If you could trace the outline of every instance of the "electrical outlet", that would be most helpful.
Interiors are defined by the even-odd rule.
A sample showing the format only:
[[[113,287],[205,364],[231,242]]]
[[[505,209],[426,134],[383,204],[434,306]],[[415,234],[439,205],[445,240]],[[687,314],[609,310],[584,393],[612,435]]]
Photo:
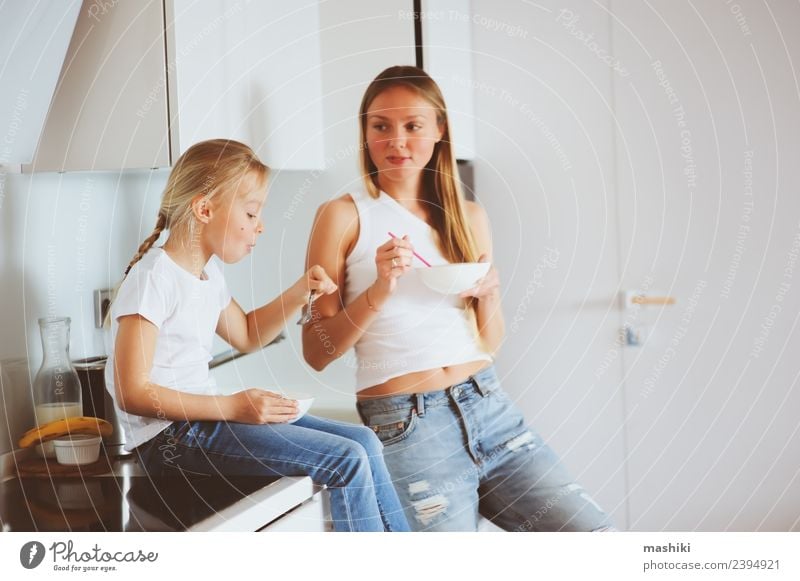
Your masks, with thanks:
[[[113,289],[99,289],[94,291],[94,305],[95,327],[99,329],[103,327],[103,323],[111,303],[113,293]]]

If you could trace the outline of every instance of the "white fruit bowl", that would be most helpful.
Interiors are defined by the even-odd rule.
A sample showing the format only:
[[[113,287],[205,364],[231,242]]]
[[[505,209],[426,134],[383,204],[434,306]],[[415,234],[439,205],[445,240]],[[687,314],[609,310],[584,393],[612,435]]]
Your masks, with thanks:
[[[471,288],[489,271],[491,263],[483,262],[479,263],[455,263],[430,267],[422,267],[415,269],[425,285],[436,292],[447,295],[458,294]]]
[[[53,444],[55,451],[57,460],[59,464],[70,465],[81,465],[94,463],[99,459],[101,440],[101,436],[79,435],[66,436],[53,440]]]

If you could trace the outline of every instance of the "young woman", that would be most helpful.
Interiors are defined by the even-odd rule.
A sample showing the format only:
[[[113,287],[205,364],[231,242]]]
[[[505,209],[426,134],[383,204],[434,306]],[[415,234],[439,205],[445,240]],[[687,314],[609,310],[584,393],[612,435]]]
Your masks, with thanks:
[[[248,146],[233,141],[211,140],[194,145],[180,157],[169,176],[155,228],[132,259],[112,307],[113,350],[106,369],[106,385],[120,411],[128,449],[135,449],[146,471],[155,475],[181,472],[230,475],[306,475],[329,488],[334,529],[344,531],[400,531],[409,529],[381,455],[381,443],[367,428],[306,415],[290,425],[297,414],[297,402],[255,387],[230,395],[220,395],[208,370],[214,331],[241,352],[253,351],[270,342],[306,302],[310,292],[331,293],[337,288],[320,266],[311,267],[305,275],[275,300],[246,314],[231,297],[214,256],[226,263],[236,263],[250,253],[263,229],[260,215],[266,196],[267,169]],[[170,234],[162,248],[153,246],[165,228]]]
[[[365,188],[320,206],[309,242],[308,260],[329,272],[339,291],[320,298],[315,305],[315,319],[303,329],[304,357],[318,371],[354,346],[357,359],[358,410],[365,424],[372,428],[384,444],[384,456],[413,530],[475,530],[479,513],[506,530],[590,531],[612,529],[609,518],[569,476],[557,457],[525,420],[502,389],[491,361],[504,336],[498,276],[494,267],[475,287],[457,296],[444,296],[426,288],[413,269],[422,265],[412,253],[416,252],[433,265],[492,260],[491,232],[486,213],[478,204],[464,201],[458,184],[444,100],[436,84],[422,69],[400,65],[383,71],[367,88],[360,107],[361,163]]]

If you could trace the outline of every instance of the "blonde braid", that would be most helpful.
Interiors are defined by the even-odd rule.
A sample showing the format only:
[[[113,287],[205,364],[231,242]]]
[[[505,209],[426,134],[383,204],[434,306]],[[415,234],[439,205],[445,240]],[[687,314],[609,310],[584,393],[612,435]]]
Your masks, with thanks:
[[[125,271],[125,277],[129,273],[131,269],[150,249],[160,236],[162,231],[166,228],[167,222],[167,218],[163,212],[159,212],[156,224],[154,229],[150,236],[141,244],[136,254],[131,261]]]

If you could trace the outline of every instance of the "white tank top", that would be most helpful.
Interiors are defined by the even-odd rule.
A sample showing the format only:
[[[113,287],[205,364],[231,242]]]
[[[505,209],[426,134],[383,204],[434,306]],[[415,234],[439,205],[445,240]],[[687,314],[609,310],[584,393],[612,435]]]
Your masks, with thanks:
[[[455,295],[443,295],[426,287],[414,269],[399,278],[396,291],[383,306],[380,313],[355,345],[357,369],[357,391],[383,383],[390,379],[410,373],[482,360],[492,361],[492,357],[479,346],[475,327],[464,308],[464,300]],[[365,192],[351,193],[359,214],[359,237],[346,262],[345,304],[350,304],[376,280],[375,250],[390,239],[389,231],[399,237],[408,236],[417,254],[434,266],[448,263],[436,245],[432,228],[384,192],[375,200]],[[414,268],[428,268],[414,257],[412,264]]]

